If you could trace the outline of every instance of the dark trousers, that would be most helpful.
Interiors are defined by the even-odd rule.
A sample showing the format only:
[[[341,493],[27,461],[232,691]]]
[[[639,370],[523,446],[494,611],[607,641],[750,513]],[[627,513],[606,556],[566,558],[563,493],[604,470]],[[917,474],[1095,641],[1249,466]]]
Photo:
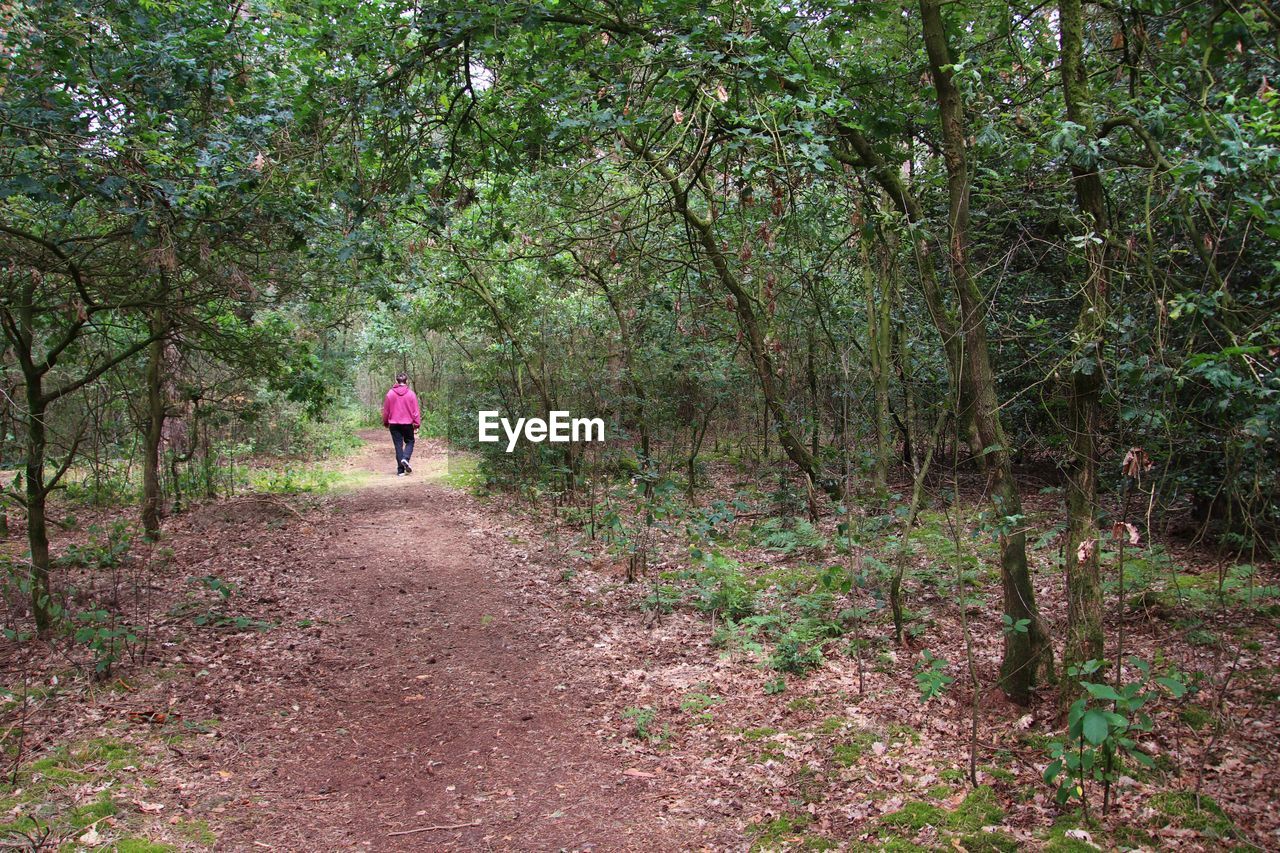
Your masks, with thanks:
[[[414,426],[410,424],[390,424],[389,427],[396,455],[398,472],[403,470],[402,460],[406,461],[411,459],[414,445]]]

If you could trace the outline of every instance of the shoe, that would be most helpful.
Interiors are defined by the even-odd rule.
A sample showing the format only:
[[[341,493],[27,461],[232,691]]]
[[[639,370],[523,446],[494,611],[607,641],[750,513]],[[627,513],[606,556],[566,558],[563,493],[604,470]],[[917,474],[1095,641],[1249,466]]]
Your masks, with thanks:
[[[404,471],[400,471],[395,475],[398,477],[402,477],[406,476],[406,472]]]
[[[402,466],[404,474],[408,474],[412,473],[412,468],[410,464],[408,458],[401,461]]]

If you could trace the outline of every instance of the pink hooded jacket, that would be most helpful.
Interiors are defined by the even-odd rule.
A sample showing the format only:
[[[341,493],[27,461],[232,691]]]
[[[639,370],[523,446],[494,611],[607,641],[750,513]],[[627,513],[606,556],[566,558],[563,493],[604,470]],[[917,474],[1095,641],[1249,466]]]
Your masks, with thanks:
[[[387,392],[383,405],[382,420],[385,427],[394,424],[412,424],[415,428],[420,426],[420,413],[418,401],[416,395],[407,385],[397,384]]]

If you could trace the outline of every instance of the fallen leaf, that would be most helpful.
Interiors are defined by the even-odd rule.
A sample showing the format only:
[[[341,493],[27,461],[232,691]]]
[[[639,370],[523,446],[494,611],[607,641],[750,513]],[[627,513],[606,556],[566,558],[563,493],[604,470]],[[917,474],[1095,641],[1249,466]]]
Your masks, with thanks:
[[[1065,831],[1064,836],[1073,840],[1080,841],[1091,846],[1097,847],[1093,841],[1091,834],[1085,830],[1072,828]]]

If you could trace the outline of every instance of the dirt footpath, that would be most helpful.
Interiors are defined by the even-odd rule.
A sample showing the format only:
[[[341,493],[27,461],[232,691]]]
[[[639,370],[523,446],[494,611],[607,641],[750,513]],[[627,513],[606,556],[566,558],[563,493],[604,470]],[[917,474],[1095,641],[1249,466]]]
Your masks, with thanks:
[[[262,568],[257,585],[280,626],[211,663],[193,659],[190,667],[206,666],[206,692],[188,703],[207,704],[219,722],[213,748],[189,759],[209,772],[184,792],[195,812],[204,814],[222,849],[336,850],[349,849],[667,850],[701,847],[699,828],[664,816],[658,784],[600,738],[600,717],[591,710],[604,693],[591,670],[570,662],[562,650],[590,644],[529,595],[530,580],[513,571],[492,533],[477,529],[470,500],[438,484],[444,460],[421,443],[413,475],[396,479],[386,436],[377,430],[363,435],[371,444],[350,464],[360,486],[302,517],[282,516],[276,534],[248,557]]]

